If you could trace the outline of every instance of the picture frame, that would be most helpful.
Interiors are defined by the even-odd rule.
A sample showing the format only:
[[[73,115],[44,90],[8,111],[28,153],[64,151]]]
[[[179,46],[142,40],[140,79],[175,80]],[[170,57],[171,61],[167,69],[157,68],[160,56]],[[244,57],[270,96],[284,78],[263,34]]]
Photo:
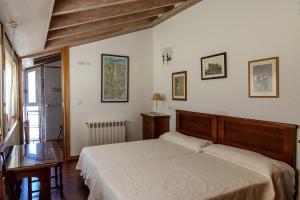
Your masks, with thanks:
[[[101,54],[101,103],[116,103],[129,102],[129,56],[114,55],[108,54]]]
[[[172,73],[172,100],[185,101],[187,100],[187,72],[185,71],[180,71],[182,72],[178,72]]]
[[[257,60],[249,61],[248,64],[248,92],[249,98],[279,98],[279,57],[272,57],[270,58],[266,58]]]
[[[217,54],[216,54],[204,57],[201,58],[201,79],[204,80],[213,79],[226,78],[227,76],[227,53],[225,52]]]

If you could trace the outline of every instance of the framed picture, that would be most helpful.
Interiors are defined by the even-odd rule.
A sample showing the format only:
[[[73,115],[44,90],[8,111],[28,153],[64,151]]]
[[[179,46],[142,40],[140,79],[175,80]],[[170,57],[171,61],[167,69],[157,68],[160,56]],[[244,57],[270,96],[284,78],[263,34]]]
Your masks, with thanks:
[[[180,72],[172,73],[172,100],[177,100],[186,101],[187,99],[187,72],[185,71]]]
[[[278,98],[279,96],[279,57],[271,57],[273,58],[269,58],[251,61],[248,62],[248,67],[249,97],[254,98]]]
[[[101,67],[101,102],[105,103],[120,102],[128,102],[129,96],[129,57],[127,56],[112,55],[106,54],[102,54],[101,57],[102,64]]]
[[[226,52],[222,53],[200,58],[201,59],[201,79],[204,80],[210,79],[225,78],[227,77],[227,60],[226,62],[227,57]]]

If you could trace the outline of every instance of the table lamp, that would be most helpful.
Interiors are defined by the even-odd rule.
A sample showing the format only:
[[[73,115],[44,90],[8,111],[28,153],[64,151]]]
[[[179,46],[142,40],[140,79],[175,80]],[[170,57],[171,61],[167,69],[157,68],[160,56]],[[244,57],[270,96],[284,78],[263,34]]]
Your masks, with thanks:
[[[158,93],[154,93],[151,100],[152,100],[156,102],[156,106],[155,113],[158,114],[157,110],[158,102],[159,101],[163,100],[162,96]]]

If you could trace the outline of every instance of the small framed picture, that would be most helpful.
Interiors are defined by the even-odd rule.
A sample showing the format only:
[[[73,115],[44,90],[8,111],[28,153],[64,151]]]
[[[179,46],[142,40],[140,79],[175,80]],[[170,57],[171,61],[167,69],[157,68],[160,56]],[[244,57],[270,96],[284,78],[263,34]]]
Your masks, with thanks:
[[[187,100],[187,72],[185,71],[180,72],[172,73],[172,100],[176,100],[185,101]]]
[[[211,79],[226,78],[227,76],[227,65],[226,56],[227,58],[226,52],[218,54],[217,54],[201,58],[201,79],[204,80]]]
[[[278,98],[279,96],[279,57],[271,57],[273,58],[269,58],[251,61],[248,62],[248,67],[249,97],[252,98]]]

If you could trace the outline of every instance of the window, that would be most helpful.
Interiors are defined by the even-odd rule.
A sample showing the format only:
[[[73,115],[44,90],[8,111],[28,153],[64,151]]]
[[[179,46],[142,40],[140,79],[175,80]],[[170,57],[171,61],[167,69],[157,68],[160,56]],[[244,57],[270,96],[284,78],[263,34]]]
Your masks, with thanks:
[[[4,32],[2,25],[0,23],[0,140],[4,140],[7,134],[14,126],[17,122],[19,118],[19,102],[18,73],[19,73],[18,68],[18,58],[16,54]]]
[[[6,37],[4,38],[5,60],[4,72],[3,75],[4,83],[3,87],[4,91],[4,117],[3,122],[4,128],[4,133],[7,133],[16,121],[18,117],[18,77],[17,62],[17,58],[11,46]]]

